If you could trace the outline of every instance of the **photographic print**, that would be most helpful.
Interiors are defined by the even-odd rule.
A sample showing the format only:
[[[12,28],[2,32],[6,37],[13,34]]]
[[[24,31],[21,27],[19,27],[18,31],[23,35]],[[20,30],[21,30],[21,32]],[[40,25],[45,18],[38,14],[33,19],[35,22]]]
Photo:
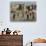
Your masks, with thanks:
[[[10,5],[10,21],[36,21],[36,2],[11,2]]]

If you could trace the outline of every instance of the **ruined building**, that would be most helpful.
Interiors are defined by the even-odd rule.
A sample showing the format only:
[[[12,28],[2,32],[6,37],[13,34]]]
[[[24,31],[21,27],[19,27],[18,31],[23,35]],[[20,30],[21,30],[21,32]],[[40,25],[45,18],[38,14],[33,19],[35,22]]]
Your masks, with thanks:
[[[2,30],[2,35],[0,35],[0,46],[23,46],[23,35],[13,35],[15,34],[11,35],[10,36],[11,31],[7,28],[6,32],[5,29],[3,32]],[[6,34],[6,35],[3,34],[5,30]]]

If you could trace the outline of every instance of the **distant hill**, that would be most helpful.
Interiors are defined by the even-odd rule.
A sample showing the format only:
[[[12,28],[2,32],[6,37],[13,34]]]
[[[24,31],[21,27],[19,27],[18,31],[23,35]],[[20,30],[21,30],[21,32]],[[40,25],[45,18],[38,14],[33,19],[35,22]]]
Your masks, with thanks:
[[[36,38],[38,39],[34,39],[33,42],[36,43],[46,43],[46,39],[40,38]]]

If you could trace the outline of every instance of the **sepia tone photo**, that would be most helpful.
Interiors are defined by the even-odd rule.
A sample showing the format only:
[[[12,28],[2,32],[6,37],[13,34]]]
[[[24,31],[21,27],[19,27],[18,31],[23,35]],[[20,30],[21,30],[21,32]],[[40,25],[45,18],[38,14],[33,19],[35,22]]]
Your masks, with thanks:
[[[10,21],[36,21],[36,2],[11,2],[10,5]]]

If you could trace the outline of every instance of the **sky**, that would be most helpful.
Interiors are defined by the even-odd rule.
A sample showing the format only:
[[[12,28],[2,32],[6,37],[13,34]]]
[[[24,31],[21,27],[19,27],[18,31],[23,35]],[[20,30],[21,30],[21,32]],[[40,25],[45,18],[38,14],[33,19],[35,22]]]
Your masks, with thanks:
[[[37,5],[37,21],[35,22],[11,22],[10,19],[10,2],[13,1],[19,1],[17,0],[0,0],[0,31],[1,31],[5,28],[6,30],[7,27],[11,29],[13,31],[17,29],[22,31],[23,33],[23,42],[24,46],[27,42],[31,41],[36,38],[41,37],[46,38],[46,0],[18,0],[21,1],[26,1],[24,2],[28,1],[26,2],[30,1],[28,2],[32,1],[36,1]]]

